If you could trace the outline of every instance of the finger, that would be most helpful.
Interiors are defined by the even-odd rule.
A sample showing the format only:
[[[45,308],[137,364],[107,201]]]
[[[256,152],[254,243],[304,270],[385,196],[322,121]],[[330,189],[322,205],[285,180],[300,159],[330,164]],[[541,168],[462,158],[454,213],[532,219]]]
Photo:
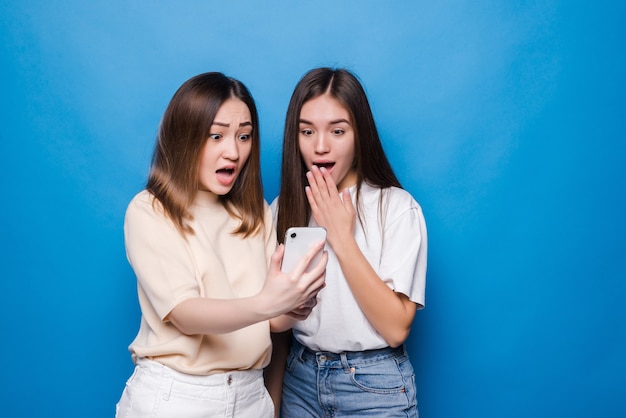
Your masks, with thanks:
[[[319,169],[322,177],[324,181],[325,188],[329,196],[332,198],[338,197],[339,193],[336,185],[330,173],[324,166]]]
[[[327,251],[324,250],[319,260],[309,271],[312,274],[316,277],[317,277],[325,275],[325,272],[329,256]]]
[[[351,216],[355,214],[355,211],[353,203],[351,197],[349,189],[345,189],[342,193],[342,199],[343,205],[346,210]]]
[[[295,308],[292,311],[288,312],[288,315],[295,317],[301,320],[302,319],[306,319],[306,317],[308,317],[312,310],[312,308],[309,308],[302,306]]]
[[[310,206],[313,213],[316,213],[318,209],[317,201],[316,201],[310,186],[306,186],[305,189],[305,193]]]
[[[310,246],[305,253],[296,264],[293,269],[291,273],[292,279],[297,280],[301,278],[305,272],[307,268],[315,256],[321,251],[322,251],[325,244],[324,239]]]
[[[300,321],[307,318],[305,317],[308,317],[308,315],[301,315],[294,312],[289,312],[285,314],[285,315],[298,321]]]
[[[303,305],[300,306],[294,309],[292,312],[299,315],[307,315],[312,309],[312,307],[308,307],[303,304]]]
[[[324,168],[320,168],[316,166],[312,166],[311,170],[312,176],[315,182],[317,188],[319,192],[319,196],[322,198],[327,198],[329,195],[329,190],[328,185],[321,170],[328,171]]]
[[[321,194],[319,185],[315,176],[312,171],[308,171],[306,174],[307,180],[308,182],[311,195],[316,202],[321,202],[322,196]],[[320,171],[316,168],[318,167],[313,166],[312,170],[315,170]]]
[[[323,283],[324,282],[326,265],[328,260],[328,255],[327,251],[323,251],[321,256],[318,262],[313,265],[310,265],[308,271],[302,274],[302,278],[305,290],[307,294],[307,299],[316,295],[312,292],[318,291],[320,277]],[[295,267],[294,272],[295,274]]]
[[[325,281],[326,265],[328,261],[328,252],[324,251],[318,263],[307,273],[311,279],[311,281],[306,289],[309,293],[309,297],[316,297],[317,295],[326,285]]]
[[[284,244],[279,244],[270,259],[269,274],[275,274],[280,272],[283,258],[284,254]]]
[[[314,296],[310,298],[299,308],[307,308],[311,309],[317,305],[317,300],[316,296]]]
[[[318,276],[311,284],[311,285],[310,289],[311,291],[310,295],[312,296],[307,300],[315,299],[315,304],[317,304],[317,295],[321,290],[325,288],[326,284],[324,275],[320,276]]]
[[[294,317],[298,317],[299,321],[300,320],[306,319],[311,313],[313,308],[308,308],[301,307],[294,309],[291,313]]]

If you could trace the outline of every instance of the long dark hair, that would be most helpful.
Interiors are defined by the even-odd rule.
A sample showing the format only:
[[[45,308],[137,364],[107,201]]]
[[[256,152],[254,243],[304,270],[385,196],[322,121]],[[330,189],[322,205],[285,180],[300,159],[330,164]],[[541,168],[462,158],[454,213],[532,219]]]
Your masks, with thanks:
[[[280,192],[278,200],[277,232],[278,238],[282,243],[286,229],[292,226],[308,226],[311,213],[304,190],[307,184],[306,175],[307,170],[298,145],[300,112],[306,102],[322,95],[328,94],[343,105],[349,113],[355,134],[355,151],[354,166],[357,176],[357,212],[360,189],[363,181],[377,188],[397,187],[401,186],[384,152],[365,91],[356,76],[346,69],[317,68],[310,71],[299,81],[291,97],[286,117],[284,134]]]
[[[264,205],[260,169],[260,152],[258,115],[254,100],[246,87],[239,81],[217,72],[208,72],[189,78],[174,94],[162,118],[154,151],[146,189],[152,193],[182,234],[194,232],[187,222],[192,219],[189,209],[199,190],[199,168],[201,153],[210,132],[210,128],[221,105],[230,98],[238,99],[246,104],[251,114],[252,130],[252,145],[249,157],[230,192],[218,197],[230,214],[242,220],[240,226],[233,232],[247,236],[258,231],[263,222]]]

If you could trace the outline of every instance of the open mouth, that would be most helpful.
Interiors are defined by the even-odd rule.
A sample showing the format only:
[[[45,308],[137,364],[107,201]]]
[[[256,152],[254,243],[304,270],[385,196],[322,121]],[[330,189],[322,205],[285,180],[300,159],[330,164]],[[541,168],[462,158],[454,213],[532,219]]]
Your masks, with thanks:
[[[217,172],[219,174],[227,175],[228,176],[232,176],[234,172],[234,169],[232,168],[221,168],[223,169],[218,169]]]
[[[221,168],[216,171],[216,177],[218,182],[223,186],[230,187],[234,181],[236,172],[235,168]]]
[[[326,170],[330,170],[336,164],[333,162],[317,162],[313,164],[320,168],[324,167]]]

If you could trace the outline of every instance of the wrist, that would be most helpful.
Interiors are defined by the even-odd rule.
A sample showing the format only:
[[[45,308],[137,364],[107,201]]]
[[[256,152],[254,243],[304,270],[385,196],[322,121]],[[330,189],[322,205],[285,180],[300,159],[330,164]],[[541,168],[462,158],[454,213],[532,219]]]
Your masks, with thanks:
[[[281,313],[276,311],[275,304],[261,293],[251,298],[249,305],[250,308],[259,319],[259,321],[269,320],[279,315]]]
[[[360,250],[353,236],[348,236],[343,239],[341,239],[331,245],[333,251],[339,260],[347,257],[349,259],[350,255],[355,253],[354,252]]]

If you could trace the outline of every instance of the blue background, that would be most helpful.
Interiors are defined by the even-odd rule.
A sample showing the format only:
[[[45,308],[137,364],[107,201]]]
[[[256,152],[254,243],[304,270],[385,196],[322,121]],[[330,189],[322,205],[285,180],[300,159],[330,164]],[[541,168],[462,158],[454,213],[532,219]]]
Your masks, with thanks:
[[[415,367],[422,418],[482,417],[626,417],[625,212],[626,102],[625,1],[361,1],[320,0],[312,2],[278,1],[44,1],[21,0],[0,3],[0,179],[1,183],[0,254],[2,416],[109,417],[133,368],[127,348],[138,329],[139,317],[134,276],[124,256],[122,224],[126,204],[144,185],[159,120],[174,91],[189,77],[204,71],[222,71],[245,82],[257,100],[262,126],[262,170],[266,198],[271,201],[278,191],[282,128],[289,97],[298,79],[310,68],[323,65],[348,67],[360,77],[368,93],[387,153],[403,184],[423,206],[428,223],[430,243],[426,309],[418,313],[408,345]]]

